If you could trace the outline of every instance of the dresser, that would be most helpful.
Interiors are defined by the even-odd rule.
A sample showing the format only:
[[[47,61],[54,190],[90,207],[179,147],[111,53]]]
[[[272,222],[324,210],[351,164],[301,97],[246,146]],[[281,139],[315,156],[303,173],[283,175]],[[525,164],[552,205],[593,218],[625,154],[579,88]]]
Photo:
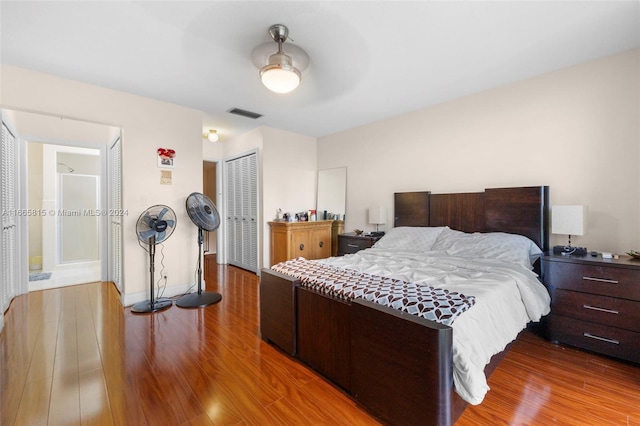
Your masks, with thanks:
[[[571,345],[640,364],[640,262],[627,257],[619,259],[604,259],[590,256],[578,257],[549,254],[542,258],[542,278],[551,296],[551,313],[544,318],[544,328],[546,336],[551,340]]]
[[[332,232],[336,232],[333,221],[329,220],[324,221],[293,222],[277,221],[269,222],[270,230],[270,259],[271,265],[299,257],[303,257],[307,259],[317,259],[330,257],[332,254]]]
[[[342,256],[346,254],[351,254],[364,249],[372,247],[381,237],[380,235],[376,237],[372,236],[358,235],[353,233],[338,234],[338,246],[337,255]]]

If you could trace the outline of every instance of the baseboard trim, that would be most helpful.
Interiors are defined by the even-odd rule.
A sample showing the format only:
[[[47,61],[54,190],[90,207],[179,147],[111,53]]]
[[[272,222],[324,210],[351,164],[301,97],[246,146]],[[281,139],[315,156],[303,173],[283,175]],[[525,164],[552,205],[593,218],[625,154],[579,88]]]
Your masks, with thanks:
[[[159,294],[156,288],[156,297],[172,298],[176,296],[180,296],[184,294],[197,291],[197,286],[191,283],[187,284],[172,285],[160,290]],[[127,307],[150,299],[150,293],[148,288],[146,291],[140,292],[123,294],[121,298],[123,306]]]

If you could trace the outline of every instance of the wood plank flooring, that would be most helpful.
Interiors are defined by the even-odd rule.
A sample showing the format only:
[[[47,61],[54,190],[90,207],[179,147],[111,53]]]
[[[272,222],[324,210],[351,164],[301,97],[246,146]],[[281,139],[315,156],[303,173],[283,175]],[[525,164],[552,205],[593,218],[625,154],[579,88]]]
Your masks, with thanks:
[[[182,309],[174,306],[160,313],[136,315],[120,305],[117,292],[110,283],[96,283],[30,293],[15,299],[6,314],[5,327],[0,337],[0,425],[205,425],[374,425],[378,423],[338,389],[307,368],[259,339],[258,281],[255,275],[236,268],[216,265],[214,256],[207,256],[205,270],[207,282],[224,296],[221,303],[200,309]],[[482,405],[467,408],[456,425],[640,425],[640,368],[570,348],[554,345],[526,331],[515,343],[488,381],[492,388]]]

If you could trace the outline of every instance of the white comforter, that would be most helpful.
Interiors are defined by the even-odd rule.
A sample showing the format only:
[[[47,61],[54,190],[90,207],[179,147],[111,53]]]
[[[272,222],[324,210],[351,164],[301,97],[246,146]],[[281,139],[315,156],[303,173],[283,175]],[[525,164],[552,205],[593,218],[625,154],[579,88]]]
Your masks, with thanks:
[[[481,259],[473,260],[449,256],[441,252],[414,252],[372,248],[350,255],[319,260],[322,263],[411,282],[424,283],[433,287],[444,288],[476,297],[476,304],[453,322],[453,345],[454,381],[456,392],[466,401],[475,405],[481,403],[489,388],[483,371],[493,355],[502,351],[530,321],[538,321],[550,311],[550,298],[546,289],[538,280],[536,274],[519,265]]]

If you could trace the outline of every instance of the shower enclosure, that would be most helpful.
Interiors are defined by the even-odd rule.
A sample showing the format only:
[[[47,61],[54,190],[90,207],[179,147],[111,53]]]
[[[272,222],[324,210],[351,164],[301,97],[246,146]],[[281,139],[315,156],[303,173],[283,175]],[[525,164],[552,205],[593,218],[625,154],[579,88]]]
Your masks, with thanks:
[[[30,156],[38,157],[38,149],[41,149],[42,167],[42,175],[40,216],[30,219],[30,233],[40,227],[35,222],[40,221],[41,231],[41,242],[36,236],[30,236],[30,245],[41,246],[42,272],[51,272],[51,278],[45,281],[30,282],[30,290],[55,287],[96,281],[100,281],[100,218],[102,214],[100,202],[100,150],[45,144],[29,144]],[[29,182],[30,191],[37,188],[37,184]]]

